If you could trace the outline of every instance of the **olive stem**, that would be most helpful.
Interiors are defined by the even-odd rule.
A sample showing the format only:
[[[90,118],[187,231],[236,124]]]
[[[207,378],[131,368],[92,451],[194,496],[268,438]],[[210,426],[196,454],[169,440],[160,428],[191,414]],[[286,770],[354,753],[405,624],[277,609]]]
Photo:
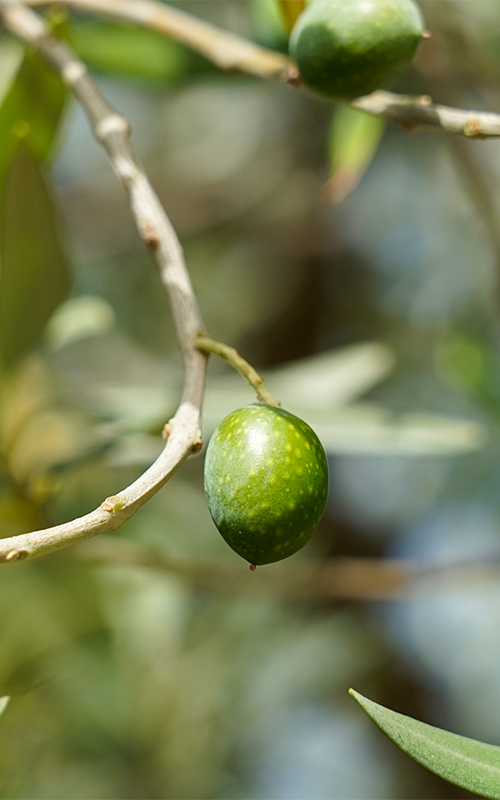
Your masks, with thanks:
[[[256,391],[260,400],[265,404],[271,406],[280,407],[280,403],[272,394],[267,387],[264,380],[254,368],[240,355],[236,349],[232,347],[203,335],[199,335],[195,341],[195,347],[207,355],[212,353],[227,361],[249,382]]]

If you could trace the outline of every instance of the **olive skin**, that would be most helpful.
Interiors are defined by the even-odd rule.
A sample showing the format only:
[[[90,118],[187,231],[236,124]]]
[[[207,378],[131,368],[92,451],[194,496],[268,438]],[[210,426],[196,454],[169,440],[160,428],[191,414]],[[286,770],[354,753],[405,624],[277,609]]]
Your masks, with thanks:
[[[294,554],[308,542],[323,515],[327,499],[329,482],[327,458],[319,439],[307,423],[283,409],[267,405],[255,404],[236,410],[225,418],[214,433],[208,445],[205,461],[204,478],[206,498],[212,518],[222,536],[233,550],[254,566],[275,562]]]
[[[333,99],[350,100],[388,86],[404,72],[413,59],[424,32],[423,20],[419,9],[412,0],[317,0],[309,5],[298,18],[291,35],[289,46],[290,54],[297,62],[301,79],[310,88]]]

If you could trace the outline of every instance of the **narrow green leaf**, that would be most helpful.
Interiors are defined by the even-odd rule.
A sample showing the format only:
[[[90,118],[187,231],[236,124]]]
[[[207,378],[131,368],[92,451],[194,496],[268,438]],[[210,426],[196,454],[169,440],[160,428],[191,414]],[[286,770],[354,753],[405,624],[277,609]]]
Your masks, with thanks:
[[[10,700],[10,696],[5,696],[0,698],[0,716],[4,713]]]
[[[0,363],[8,365],[32,346],[40,336],[43,328],[55,309],[67,296],[71,284],[65,256],[59,240],[58,224],[51,194],[41,173],[39,163],[25,143],[21,140],[13,156],[6,176],[0,214]]]
[[[331,177],[323,188],[323,198],[331,203],[339,203],[356,188],[372,161],[385,129],[385,123],[382,119],[358,110],[346,105],[340,105],[336,111],[333,118],[330,135],[330,153]]]
[[[278,4],[287,32],[291,33],[296,21],[306,6],[305,0],[277,0]]]
[[[86,64],[97,71],[152,81],[171,81],[180,79],[194,62],[191,53],[177,43],[149,30],[95,21],[72,21],[69,30],[69,38],[74,49]]]
[[[17,145],[16,135],[21,131],[25,137],[28,144],[39,160],[43,161],[50,157],[67,97],[67,90],[57,75],[35,54],[24,50],[17,42],[3,39],[0,51],[0,182],[3,178],[10,158]]]
[[[426,768],[452,783],[484,797],[496,800],[500,797],[500,747],[480,742],[429,725],[388,709],[364,697],[350,688],[350,693],[358,702],[372,719],[390,739],[408,755]]]
[[[290,31],[286,25],[285,20],[277,0],[269,0],[265,2],[261,0],[251,0],[249,7],[251,37],[254,41],[263,46],[284,53],[288,53],[288,41]]]

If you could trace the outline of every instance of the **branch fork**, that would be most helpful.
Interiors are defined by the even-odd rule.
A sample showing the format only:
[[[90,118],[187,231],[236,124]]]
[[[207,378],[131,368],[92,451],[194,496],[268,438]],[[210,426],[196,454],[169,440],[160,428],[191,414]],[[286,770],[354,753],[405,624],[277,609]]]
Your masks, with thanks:
[[[106,531],[116,531],[167,482],[173,473],[188,456],[201,448],[201,407],[208,354],[214,353],[227,360],[252,384],[262,402],[275,406],[279,404],[256,371],[234,349],[201,334],[203,324],[184,259],[182,248],[168,217],[129,145],[130,123],[109,105],[85,66],[67,45],[53,36],[44,20],[27,6],[51,5],[45,0],[0,0],[0,20],[11,33],[34,47],[69,87],[87,115],[96,139],[105,148],[115,173],[125,188],[139,235],[155,260],[169,299],[184,366],[184,386],[179,409],[164,429],[165,447],[156,461],[132,484],[117,495],[105,499],[97,509],[82,517],[54,527],[0,540],[0,564],[37,557]],[[296,66],[287,56],[268,50],[186,13],[153,0],[61,0],[64,6],[147,27],[172,38],[202,54],[223,69],[238,69],[258,77],[286,82],[293,87],[300,87],[300,76]],[[500,115],[452,108],[434,104],[430,97],[406,97],[381,91],[353,102],[354,107],[385,118],[407,130],[422,128],[458,134],[468,138],[481,139],[500,136]]]

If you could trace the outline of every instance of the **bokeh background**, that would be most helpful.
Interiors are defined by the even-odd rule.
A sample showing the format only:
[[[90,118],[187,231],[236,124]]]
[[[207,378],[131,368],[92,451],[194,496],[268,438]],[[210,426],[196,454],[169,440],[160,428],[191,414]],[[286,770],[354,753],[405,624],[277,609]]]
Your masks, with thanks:
[[[468,797],[413,763],[380,733],[346,692],[351,685],[378,702],[442,727],[500,745],[500,372],[498,363],[500,306],[500,142],[473,142],[429,132],[407,133],[283,85],[218,71],[202,58],[153,33],[57,12],[50,19],[92,67],[107,98],[132,122],[134,145],[181,239],[208,330],[214,337],[235,345],[265,376],[285,407],[305,418],[323,439],[331,464],[331,490],[327,513],[310,545],[288,561],[247,574],[247,566],[224,544],[210,520],[202,489],[203,453],[187,461],[167,486],[114,537],[103,537],[35,562],[2,567],[0,579],[0,693],[12,699],[0,722],[0,793],[3,798],[260,798],[291,800]],[[121,187],[91,134],[83,114],[33,59],[6,37],[0,41],[1,242],[0,305],[0,536],[7,536],[83,515],[136,478],[160,453],[162,425],[174,412],[183,382],[167,301],[153,263],[140,242]],[[463,107],[500,111],[500,4],[497,0],[421,1],[431,37],[396,90]],[[186,2],[181,8],[276,49],[286,50],[286,33],[274,0]],[[253,401],[252,391],[223,365],[211,362],[205,409],[205,437],[231,409]],[[400,579],[396,595],[386,581],[387,567],[407,572],[424,569],[424,579]],[[35,98],[50,95],[52,107],[37,116]]]

